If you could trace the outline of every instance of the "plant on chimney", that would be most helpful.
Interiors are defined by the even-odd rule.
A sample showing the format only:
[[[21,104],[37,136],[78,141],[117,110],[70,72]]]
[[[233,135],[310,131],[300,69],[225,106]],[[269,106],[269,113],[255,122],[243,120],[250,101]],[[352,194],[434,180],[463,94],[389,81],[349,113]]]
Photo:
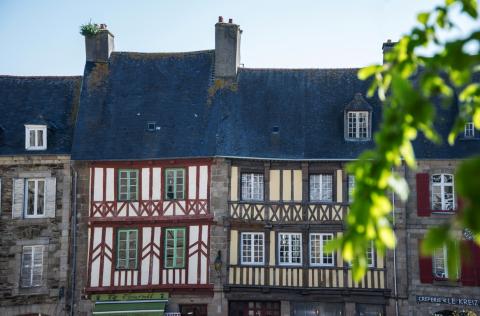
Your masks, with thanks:
[[[80,34],[84,36],[92,36],[96,35],[99,31],[100,29],[98,25],[89,21],[89,22],[80,26]]]

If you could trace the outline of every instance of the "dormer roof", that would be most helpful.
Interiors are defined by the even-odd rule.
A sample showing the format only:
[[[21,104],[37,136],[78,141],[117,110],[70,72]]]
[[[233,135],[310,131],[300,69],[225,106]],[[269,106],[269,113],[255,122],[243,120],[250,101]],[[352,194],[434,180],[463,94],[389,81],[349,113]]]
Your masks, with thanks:
[[[345,111],[367,111],[371,112],[373,108],[372,107],[365,99],[362,94],[363,93],[358,92],[354,94],[353,100],[349,102],[345,108]]]

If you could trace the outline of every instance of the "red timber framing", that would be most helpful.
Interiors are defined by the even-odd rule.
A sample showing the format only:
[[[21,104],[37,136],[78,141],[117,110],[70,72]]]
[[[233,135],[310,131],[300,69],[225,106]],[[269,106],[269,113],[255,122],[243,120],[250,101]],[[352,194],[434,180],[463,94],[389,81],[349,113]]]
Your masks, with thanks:
[[[210,230],[213,220],[209,210],[210,182],[210,159],[200,160],[191,160],[124,162],[96,162],[90,164],[90,186],[88,275],[87,293],[148,291],[153,290],[188,292],[192,291],[211,294],[214,286],[208,283]],[[119,229],[133,229],[137,231],[136,265],[134,269],[117,269],[117,235]],[[184,264],[174,268],[165,268],[165,232],[166,228],[185,228]],[[165,171],[169,168],[184,168],[184,199],[165,199]],[[130,169],[137,170],[137,200],[120,201],[118,197],[119,169]]]

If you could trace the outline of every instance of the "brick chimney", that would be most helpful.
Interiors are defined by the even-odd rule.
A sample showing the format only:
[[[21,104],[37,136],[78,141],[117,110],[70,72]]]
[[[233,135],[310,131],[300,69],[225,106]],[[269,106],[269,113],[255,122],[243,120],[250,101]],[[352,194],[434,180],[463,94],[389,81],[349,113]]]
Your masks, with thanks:
[[[114,38],[113,34],[108,31],[106,24],[100,24],[99,27],[100,29],[98,33],[92,36],[85,36],[86,62],[101,62],[105,63],[108,62],[111,53],[114,49]]]
[[[222,17],[220,16],[217,23],[215,25],[215,78],[232,79],[236,78],[238,68],[240,64],[240,42],[242,30],[241,30],[239,25],[233,23],[233,19],[229,19],[228,23],[224,22]]]
[[[385,59],[386,54],[391,51],[398,42],[392,42],[389,38],[386,43],[385,41],[382,46],[383,56],[383,62],[384,64],[386,60]]]

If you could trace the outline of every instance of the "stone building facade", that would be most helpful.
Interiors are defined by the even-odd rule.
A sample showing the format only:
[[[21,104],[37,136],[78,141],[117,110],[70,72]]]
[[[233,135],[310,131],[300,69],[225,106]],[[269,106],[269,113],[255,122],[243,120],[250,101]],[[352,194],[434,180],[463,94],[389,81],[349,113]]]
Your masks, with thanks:
[[[447,249],[440,249],[430,257],[423,256],[420,252],[421,242],[429,228],[438,226],[451,220],[454,215],[461,210],[461,201],[457,197],[455,191],[455,180],[453,176],[461,160],[453,159],[441,159],[437,160],[419,160],[417,170],[406,170],[406,178],[411,189],[411,195],[405,206],[405,213],[402,235],[398,242],[406,249],[399,253],[407,258],[405,265],[401,265],[398,280],[406,280],[407,284],[401,286],[408,288],[401,314],[414,316],[419,315],[480,315],[480,278],[479,267],[480,252],[478,246],[473,245],[471,234],[466,231],[457,233],[458,241],[462,251],[458,264],[458,276],[447,270],[446,260]],[[450,186],[454,196],[438,196],[437,192],[450,192]],[[472,140],[464,140],[462,135],[457,142],[468,142]]]
[[[9,77],[0,77],[0,106],[2,113],[0,120],[0,243],[0,315],[66,315],[70,309],[70,237],[71,184],[70,155],[71,141],[78,102],[80,77]]]

